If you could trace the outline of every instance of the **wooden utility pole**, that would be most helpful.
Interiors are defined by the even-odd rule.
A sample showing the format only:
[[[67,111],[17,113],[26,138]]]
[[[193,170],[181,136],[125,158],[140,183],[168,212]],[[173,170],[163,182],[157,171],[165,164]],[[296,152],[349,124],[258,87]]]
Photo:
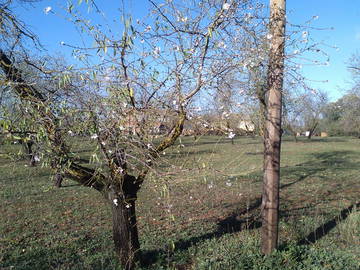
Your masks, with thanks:
[[[270,20],[268,37],[270,42],[269,61],[267,80],[266,107],[266,113],[264,139],[264,172],[262,202],[262,235],[261,250],[263,254],[269,254],[278,246],[279,194],[280,166],[281,132],[282,96],[284,65],[285,31],[286,17],[286,0],[270,0]]]

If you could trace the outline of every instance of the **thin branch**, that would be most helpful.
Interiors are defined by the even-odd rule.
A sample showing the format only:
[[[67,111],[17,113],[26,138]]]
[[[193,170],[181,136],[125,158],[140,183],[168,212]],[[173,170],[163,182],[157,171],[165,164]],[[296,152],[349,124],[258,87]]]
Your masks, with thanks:
[[[206,36],[206,34],[196,31],[185,30],[177,28],[171,21],[152,0],[148,0],[158,11],[163,18],[167,21],[174,30],[175,32],[179,32],[188,34],[193,35],[200,35],[204,37]]]
[[[7,80],[13,83],[12,87],[22,100],[29,100],[32,106],[39,114],[42,120],[42,124],[46,131],[52,147],[52,151],[58,156],[56,157],[63,159],[62,164],[65,164],[64,174],[68,177],[87,187],[92,187],[101,192],[105,186],[105,177],[93,169],[87,168],[75,163],[69,156],[68,148],[61,135],[58,125],[58,120],[50,106],[46,104],[46,99],[34,86],[26,84],[21,75],[20,71],[14,67],[11,61],[1,49],[0,51],[0,66],[3,72],[5,73]]]

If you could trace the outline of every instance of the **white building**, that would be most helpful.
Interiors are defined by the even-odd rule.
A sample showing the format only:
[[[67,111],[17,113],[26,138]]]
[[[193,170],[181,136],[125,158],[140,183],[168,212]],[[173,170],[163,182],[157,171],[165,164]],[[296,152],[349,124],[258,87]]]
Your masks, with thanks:
[[[238,127],[238,128],[247,132],[253,132],[255,130],[255,126],[253,122],[247,120],[243,120],[239,122]]]

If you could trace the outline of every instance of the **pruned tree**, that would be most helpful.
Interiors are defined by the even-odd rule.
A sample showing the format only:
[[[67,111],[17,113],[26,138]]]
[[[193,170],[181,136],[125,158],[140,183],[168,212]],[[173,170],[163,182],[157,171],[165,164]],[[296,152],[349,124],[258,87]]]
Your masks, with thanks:
[[[224,40],[230,40],[231,35],[227,32],[231,26],[249,23],[245,21],[233,23],[235,17],[240,19],[246,11],[249,1],[204,1],[199,4],[194,2],[194,8],[170,1],[159,6],[155,1],[149,0],[152,7],[153,25],[139,21],[135,26],[129,17],[124,16],[122,34],[112,32],[97,25],[90,25],[88,20],[84,20],[73,6],[69,6],[69,14],[76,25],[94,41],[95,46],[81,46],[63,43],[73,49],[73,54],[80,62],[80,69],[72,66],[54,70],[43,64],[39,65],[29,57],[21,58],[24,48],[19,49],[16,44],[24,45],[19,38],[12,46],[2,46],[0,53],[0,65],[3,75],[2,81],[10,86],[27,110],[30,118],[36,119],[36,126],[40,132],[46,149],[45,153],[53,172],[56,184],[60,187],[63,177],[68,178],[102,193],[112,211],[113,237],[116,253],[125,269],[133,269],[140,256],[140,246],[136,218],[136,205],[137,195],[149,172],[155,169],[164,151],[175,142],[182,132],[187,114],[187,110],[195,96],[202,90],[208,89],[216,78],[233,67],[236,54],[223,45]],[[72,134],[79,134],[93,140],[96,148],[92,157],[93,167],[79,162],[71,151],[71,139]],[[32,66],[47,76],[41,76],[38,82],[32,84],[21,68],[25,64]],[[7,8],[10,20],[9,26],[2,26],[21,30],[19,36],[27,35],[23,28]],[[165,134],[160,136],[156,130],[160,127],[159,118],[170,128]],[[47,84],[57,83],[52,92],[41,87],[41,81]],[[14,53],[16,47],[22,53]],[[241,48],[239,39],[237,45]],[[95,57],[95,64],[91,64]]]

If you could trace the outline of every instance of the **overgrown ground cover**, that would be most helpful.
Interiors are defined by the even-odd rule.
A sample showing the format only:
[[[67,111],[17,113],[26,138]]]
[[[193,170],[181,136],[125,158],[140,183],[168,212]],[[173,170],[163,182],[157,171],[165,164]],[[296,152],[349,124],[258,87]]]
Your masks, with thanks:
[[[302,140],[297,143],[285,138],[283,143],[282,160],[280,250],[271,256],[262,257],[259,252],[259,209],[261,200],[262,166],[262,144],[259,138],[237,138],[233,144],[227,138],[213,137],[203,137],[195,141],[190,137],[183,137],[172,150],[165,153],[163,162],[150,176],[141,192],[138,204],[138,218],[141,242],[145,259],[141,269],[359,269],[360,244],[359,181],[360,147],[358,138],[315,138],[311,141]],[[113,256],[113,246],[111,238],[111,217],[106,204],[101,202],[101,195],[94,191],[81,187],[70,181],[65,181],[63,188],[57,189],[52,186],[49,170],[40,166],[29,168],[26,161],[20,160],[14,155],[20,148],[16,145],[0,145],[0,192],[1,196],[0,221],[1,234],[0,253],[0,269],[120,269]],[[91,142],[84,146],[78,145],[76,150],[85,163],[91,155]]]

